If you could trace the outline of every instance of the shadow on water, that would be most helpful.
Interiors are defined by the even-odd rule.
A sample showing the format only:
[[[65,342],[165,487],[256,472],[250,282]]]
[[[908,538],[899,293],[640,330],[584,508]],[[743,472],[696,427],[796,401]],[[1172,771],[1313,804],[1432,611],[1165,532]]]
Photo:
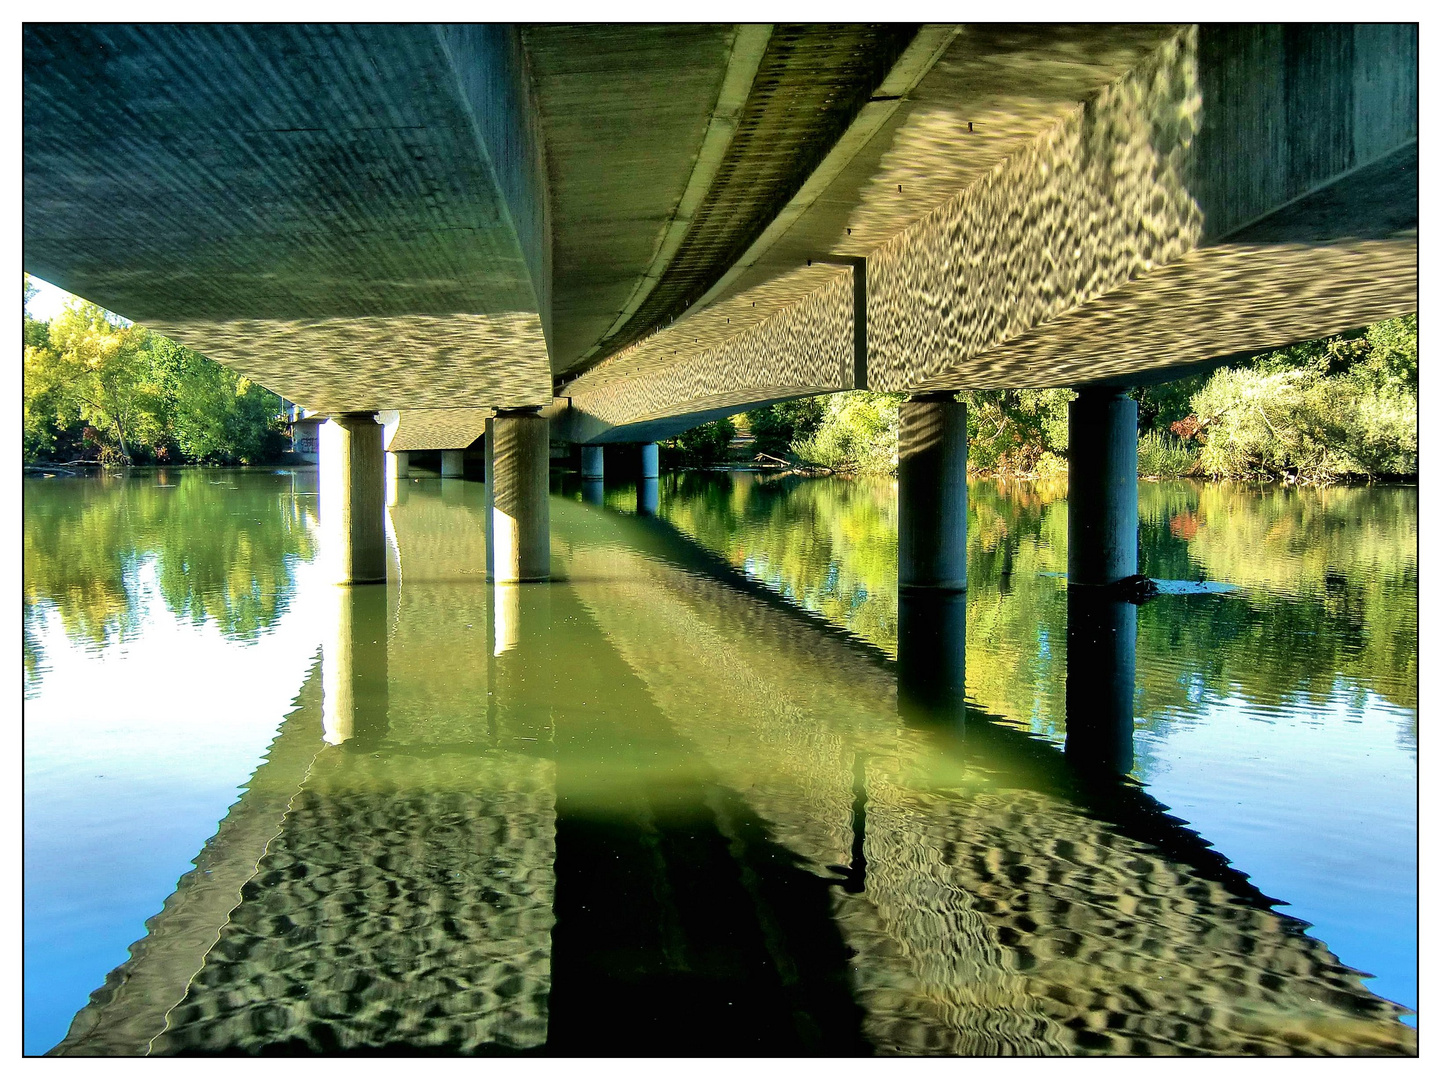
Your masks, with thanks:
[[[770,839],[766,823],[736,794],[703,770],[677,782],[645,775],[637,743],[661,756],[702,757],[652,705],[632,670],[607,649],[588,652],[588,662],[567,665],[565,700],[593,703],[556,718],[556,896],[548,1050],[557,1053],[695,1055],[738,1054],[854,1054],[868,1049],[860,1031],[860,1012],[850,993],[849,953],[831,922],[830,892],[837,882],[807,870],[792,852]],[[566,591],[553,594],[566,619],[591,620]],[[616,776],[614,761],[637,762],[633,778]],[[604,807],[597,807],[593,794],[601,786],[611,789]]]

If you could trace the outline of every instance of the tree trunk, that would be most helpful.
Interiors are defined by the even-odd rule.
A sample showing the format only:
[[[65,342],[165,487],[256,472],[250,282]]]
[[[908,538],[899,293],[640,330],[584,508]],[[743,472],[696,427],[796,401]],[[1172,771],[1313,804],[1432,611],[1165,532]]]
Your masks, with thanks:
[[[132,463],[131,457],[125,438],[123,428],[117,418],[114,422],[118,440],[120,452],[124,463],[129,467]]]

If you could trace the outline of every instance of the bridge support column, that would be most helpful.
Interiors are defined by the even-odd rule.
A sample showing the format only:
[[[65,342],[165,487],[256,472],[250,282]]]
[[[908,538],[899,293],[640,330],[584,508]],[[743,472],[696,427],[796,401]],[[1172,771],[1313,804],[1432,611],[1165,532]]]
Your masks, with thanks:
[[[1078,396],[1069,406],[1068,585],[1108,586],[1137,574],[1138,522],[1137,454],[1137,404],[1118,388],[1090,386],[1078,388]]]
[[[440,474],[442,478],[462,478],[464,474],[464,449],[459,449],[441,451],[441,465]]]
[[[543,581],[550,578],[549,491],[549,426],[536,410],[503,410],[486,422],[485,445],[487,512],[487,555],[489,579],[495,582]]]
[[[333,415],[321,428],[320,488],[321,522],[332,580],[341,585],[386,581],[386,541],[385,537],[386,471],[383,430],[373,413],[345,413]]]
[[[409,477],[409,453],[404,451],[387,452],[387,472],[388,478],[402,479]]]
[[[641,468],[641,479],[658,479],[660,474],[658,444],[653,442],[640,445]]]
[[[585,503],[598,506],[604,503],[604,445],[581,445],[581,460],[582,499]]]
[[[581,453],[581,472],[582,480],[604,480],[604,445],[583,445],[580,447]]]
[[[967,502],[966,471],[967,451],[966,406],[947,395],[917,395],[901,404],[898,473],[898,572],[900,589],[934,589],[958,591],[966,590]]]

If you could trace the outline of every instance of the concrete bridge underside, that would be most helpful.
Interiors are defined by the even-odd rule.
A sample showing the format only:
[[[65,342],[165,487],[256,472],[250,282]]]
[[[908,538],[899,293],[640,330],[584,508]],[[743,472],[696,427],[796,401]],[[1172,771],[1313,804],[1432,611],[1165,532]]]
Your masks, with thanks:
[[[1417,34],[1413,26],[988,26],[27,26],[25,33],[25,269],[169,335],[316,412],[444,410],[399,423],[392,449],[439,448],[495,409],[546,407],[556,437],[577,442],[646,441],[760,402],[861,386],[907,392],[1118,381],[1353,327],[1416,308]]]

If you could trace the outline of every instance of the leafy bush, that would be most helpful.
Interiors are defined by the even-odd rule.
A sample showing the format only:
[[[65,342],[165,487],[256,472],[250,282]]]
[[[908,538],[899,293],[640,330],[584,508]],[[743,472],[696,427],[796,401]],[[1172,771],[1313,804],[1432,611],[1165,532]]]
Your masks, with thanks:
[[[1143,477],[1154,478],[1172,478],[1186,475],[1196,464],[1198,453],[1179,439],[1169,436],[1161,431],[1146,431],[1139,439],[1137,448],[1138,474]]]
[[[754,451],[779,457],[788,454],[794,442],[811,437],[819,427],[826,414],[825,400],[819,396],[774,404],[749,411],[745,415],[754,437]]]
[[[700,425],[659,444],[667,466],[709,467],[723,463],[728,455],[729,445],[735,434],[735,426],[729,418],[722,418],[706,424]]]
[[[25,316],[23,396],[23,449],[26,462],[42,457],[63,460],[85,457],[109,464],[175,460],[178,455],[192,462],[251,464],[277,458],[287,447],[279,419],[280,398],[266,389],[180,345],[84,301],[72,300],[63,313],[47,323]]]
[[[970,391],[956,396],[966,403],[969,446],[968,466],[971,471],[982,473],[1004,473],[1039,474],[1043,471],[1054,473],[1067,448],[1068,434],[1068,403],[1074,395],[1068,388]]]
[[[792,445],[792,452],[804,462],[832,469],[838,472],[889,473],[895,470],[898,456],[899,404],[904,395],[865,391],[851,391],[833,395],[826,401],[824,415],[813,434],[796,440]]]
[[[1417,401],[1415,389],[1373,365],[1363,365],[1340,376],[1327,375],[1319,363],[1283,371],[1267,364],[1252,370],[1219,369],[1192,401],[1205,441],[1200,453],[1199,470],[1211,477],[1241,479],[1292,479],[1298,482],[1326,483],[1344,476],[1413,475],[1417,468]]]

